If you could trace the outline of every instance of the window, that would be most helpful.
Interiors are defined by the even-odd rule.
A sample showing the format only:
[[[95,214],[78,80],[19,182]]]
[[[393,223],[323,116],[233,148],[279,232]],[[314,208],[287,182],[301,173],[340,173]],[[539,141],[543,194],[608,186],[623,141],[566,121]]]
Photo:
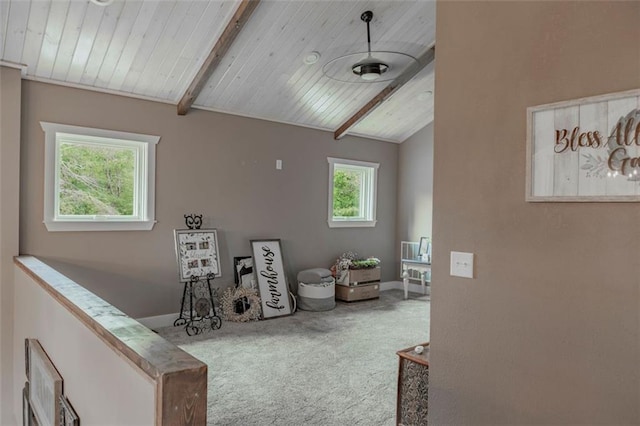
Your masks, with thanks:
[[[348,160],[328,157],[330,169],[329,180],[328,227],[374,227],[376,222],[377,171],[380,164],[360,161]]]
[[[45,179],[44,222],[49,231],[98,231],[151,230],[155,223],[154,199],[155,191],[155,148],[160,138],[154,136],[41,122],[45,135]]]

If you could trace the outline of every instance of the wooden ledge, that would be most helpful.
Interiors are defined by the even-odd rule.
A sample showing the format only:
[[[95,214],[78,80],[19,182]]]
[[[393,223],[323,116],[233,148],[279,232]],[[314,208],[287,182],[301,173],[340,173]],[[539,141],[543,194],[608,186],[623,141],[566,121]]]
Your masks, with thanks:
[[[201,425],[206,424],[207,365],[192,356],[142,325],[102,299],[33,256],[22,255],[14,258],[14,263],[29,276],[82,323],[96,334],[105,344],[155,382],[156,392],[156,425],[182,424]]]

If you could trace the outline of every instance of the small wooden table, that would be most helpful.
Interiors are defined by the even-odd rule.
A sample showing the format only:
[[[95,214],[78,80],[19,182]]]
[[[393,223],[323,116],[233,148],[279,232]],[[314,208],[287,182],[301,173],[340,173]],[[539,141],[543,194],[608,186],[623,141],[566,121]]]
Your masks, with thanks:
[[[408,426],[427,425],[428,403],[429,354],[429,344],[428,342],[398,351],[399,361],[396,423],[399,426]],[[415,352],[416,346],[423,346],[424,350],[421,354]]]
[[[404,290],[404,298],[407,299],[408,297],[408,285],[410,277],[409,271],[415,271],[420,273],[420,277],[423,293],[426,294],[426,275],[431,272],[431,263],[417,259],[401,259],[402,267],[402,274]]]

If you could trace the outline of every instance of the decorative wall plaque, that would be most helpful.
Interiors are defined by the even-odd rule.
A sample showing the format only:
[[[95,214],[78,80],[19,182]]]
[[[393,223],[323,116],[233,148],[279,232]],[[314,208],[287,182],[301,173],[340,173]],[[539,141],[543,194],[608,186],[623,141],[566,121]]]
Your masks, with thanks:
[[[532,107],[527,109],[527,201],[598,201],[640,201],[640,89]]]

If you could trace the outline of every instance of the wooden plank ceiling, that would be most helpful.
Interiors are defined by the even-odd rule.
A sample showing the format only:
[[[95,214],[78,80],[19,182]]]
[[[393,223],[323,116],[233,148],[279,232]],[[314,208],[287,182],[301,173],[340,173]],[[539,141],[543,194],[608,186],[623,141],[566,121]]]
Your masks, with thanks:
[[[217,64],[194,101],[193,107],[334,131],[392,82],[347,83],[331,79],[323,74],[323,65],[342,55],[366,51],[366,26],[359,18],[363,11],[372,10],[374,15],[371,25],[372,50],[377,51],[393,51],[419,58],[435,41],[435,2],[426,0],[346,1],[262,0],[242,27],[224,55],[216,60]],[[159,100],[177,105],[185,94],[213,48],[241,4],[241,0],[208,1],[198,0],[114,0],[105,7],[88,0],[0,0],[0,63],[25,67],[25,78]],[[350,129],[351,134],[400,143],[433,120],[433,62]],[[310,66],[303,59],[312,51],[320,53],[320,59]]]

